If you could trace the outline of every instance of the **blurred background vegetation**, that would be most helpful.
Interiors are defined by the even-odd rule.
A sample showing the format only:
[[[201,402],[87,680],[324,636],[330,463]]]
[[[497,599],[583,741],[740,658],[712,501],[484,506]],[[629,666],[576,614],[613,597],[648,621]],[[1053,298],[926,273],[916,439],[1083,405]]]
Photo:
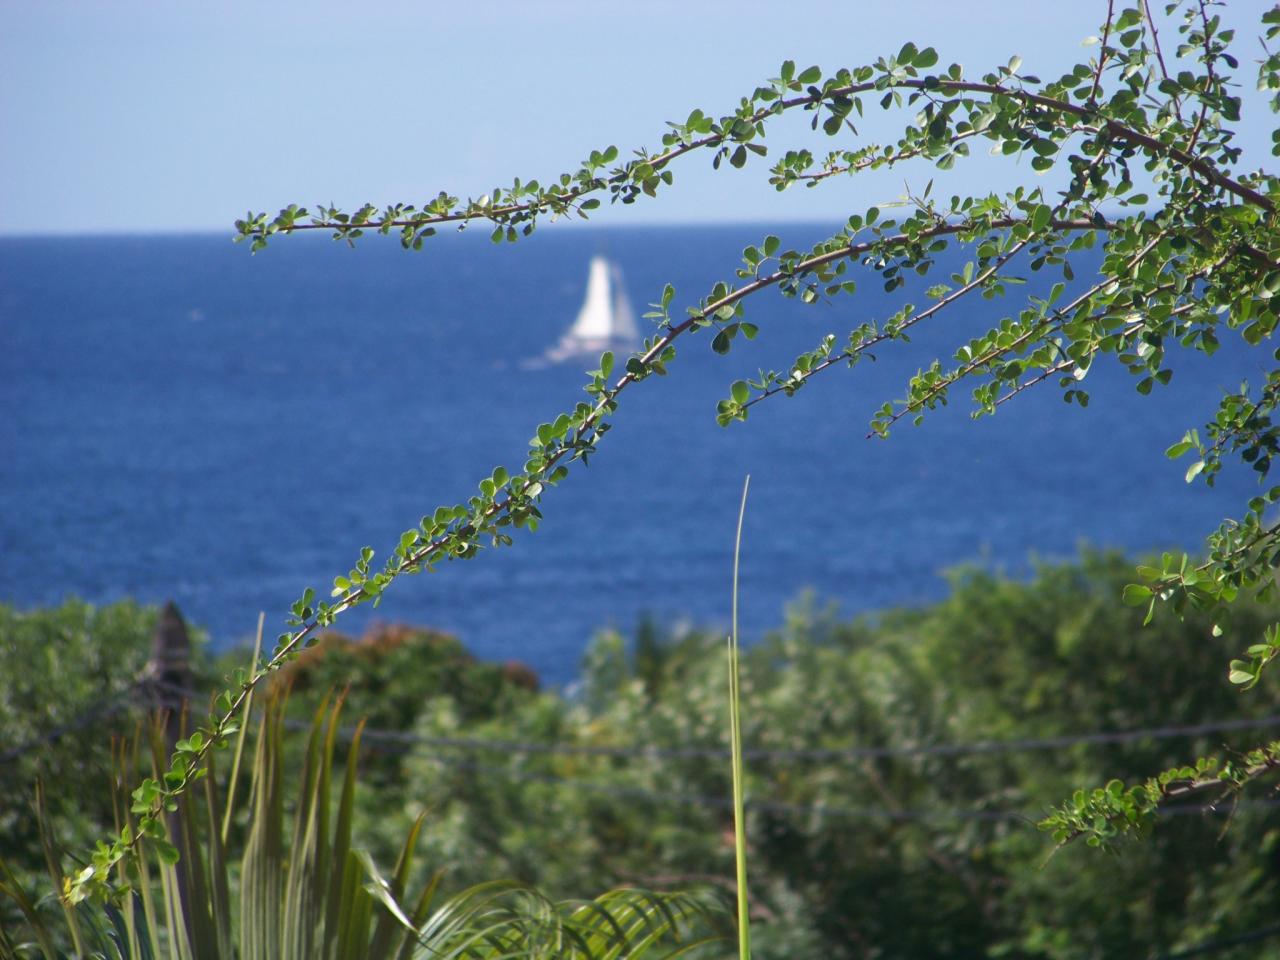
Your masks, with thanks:
[[[754,954],[764,958],[1152,957],[1273,925],[1280,891],[1280,810],[1261,789],[1216,813],[1172,810],[1150,837],[1106,855],[1077,844],[1056,853],[1034,821],[1078,786],[1157,773],[1193,755],[1248,747],[1263,727],[1280,727],[1280,693],[1264,685],[1245,697],[1215,672],[1235,651],[1193,612],[1182,622],[1162,612],[1144,629],[1144,612],[1116,603],[1133,565],[1118,555],[1085,551],[1076,563],[1043,565],[1023,581],[972,568],[953,572],[949,598],[933,606],[847,619],[807,597],[792,605],[779,628],[742,658]],[[273,681],[288,688],[286,767],[301,768],[308,727],[328,694],[345,691],[345,719],[365,718],[353,837],[380,863],[392,864],[417,818],[425,812],[414,885],[444,868],[446,892],[502,876],[531,883],[555,897],[584,896],[616,886],[732,889],[733,866],[723,633],[645,621],[629,637],[607,630],[594,639],[572,688],[546,691],[527,666],[477,662],[458,639],[427,629],[381,624],[359,639],[328,634]],[[45,866],[30,802],[36,778],[43,778],[58,843],[75,852],[110,827],[111,738],[135,731],[148,704],[136,694],[158,613],[128,602],[96,610],[73,600],[54,610],[0,612],[0,858],[35,887]],[[197,704],[248,652],[209,654],[197,630],[192,663]],[[1273,938],[1215,950],[1226,959],[1280,955]],[[1239,633],[1259,632],[1280,610],[1244,607],[1236,613]],[[1090,737],[1103,731],[1155,731],[1123,737]],[[1199,735],[1169,729],[1214,724]]]

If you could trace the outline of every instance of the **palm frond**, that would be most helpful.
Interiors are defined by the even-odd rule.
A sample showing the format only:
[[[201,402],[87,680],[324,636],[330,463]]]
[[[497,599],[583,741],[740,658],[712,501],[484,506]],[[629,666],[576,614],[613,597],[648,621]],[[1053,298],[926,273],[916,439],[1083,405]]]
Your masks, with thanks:
[[[504,960],[669,960],[704,941],[688,938],[718,913],[716,905],[695,895],[616,890],[590,901],[554,902],[537,890],[512,881],[495,879],[440,900],[438,872],[419,892],[409,891],[415,848],[425,819],[420,816],[408,833],[390,879],[384,877],[369,854],[352,846],[360,742],[359,727],[340,769],[335,763],[342,700],[321,703],[310,726],[291,817],[287,828],[283,693],[267,695],[258,714],[245,804],[237,805],[238,756],[224,789],[211,762],[203,789],[182,795],[165,821],[164,843],[143,843],[140,854],[121,868],[118,903],[65,905],[60,928],[0,865],[0,894],[17,903],[44,960],[73,956],[117,960],[232,960],[270,956],[282,960]],[[131,795],[138,754],[136,743],[118,747],[113,799],[119,827],[132,828]],[[157,764],[167,754],[164,727],[155,723],[141,735]],[[248,826],[238,872],[232,869],[229,839],[242,818]],[[61,865],[45,823],[50,876],[61,890]],[[19,955],[20,946],[0,938],[0,960]]]

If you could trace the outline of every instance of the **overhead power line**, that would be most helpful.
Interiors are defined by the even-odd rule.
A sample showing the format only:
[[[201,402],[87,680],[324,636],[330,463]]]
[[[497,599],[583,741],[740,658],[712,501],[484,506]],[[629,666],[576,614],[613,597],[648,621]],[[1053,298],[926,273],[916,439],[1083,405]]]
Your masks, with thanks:
[[[1100,745],[1195,736],[1246,729],[1280,727],[1280,714],[1263,717],[1117,731],[1108,731],[1037,738],[875,747],[809,748],[752,748],[744,750],[744,758],[758,760],[827,760],[980,754],[1056,749],[1084,744]],[[661,747],[634,745],[604,745],[432,736],[397,730],[372,729],[366,727],[362,734],[365,741],[389,747],[407,749],[420,745],[476,752],[536,754],[540,753],[656,759],[727,759],[730,754],[726,747]],[[348,740],[354,735],[355,727],[343,727],[338,734]],[[289,721],[289,727],[304,728],[310,726],[303,721]]]
[[[113,715],[129,709],[179,709],[184,698],[190,699],[194,691],[177,688],[170,684],[144,677],[131,683],[115,694],[99,699],[85,708],[73,719],[50,729],[26,741],[0,751],[0,765],[11,763],[29,753]]]
[[[745,805],[748,810],[783,814],[858,819],[876,819],[905,822],[932,821],[977,821],[996,822],[1019,821],[1033,825],[1046,811],[1025,811],[973,808],[904,809],[823,804],[802,804],[747,797]],[[554,785],[632,800],[642,800],[654,803],[725,808],[732,806],[732,799],[726,796],[646,789],[568,776],[488,765],[454,757],[435,757],[435,761],[450,767],[485,776]],[[1280,808],[1280,800],[1240,800],[1230,803],[1208,804],[1178,804],[1159,808],[1157,815],[1164,817],[1216,814],[1228,814],[1240,808],[1257,809]]]
[[[748,757],[776,759],[852,759],[870,757],[979,754],[1055,748],[1080,744],[1112,743],[1202,735],[1232,730],[1280,726],[1280,716],[1042,738],[894,747],[782,750],[761,749],[745,751]],[[365,728],[364,740],[403,751],[418,745],[453,748],[473,753],[490,751],[512,754],[557,754],[635,757],[644,759],[729,758],[726,748],[659,748],[589,745],[425,736],[410,732]],[[795,803],[748,798],[748,809],[782,814],[910,821],[1022,821],[1033,824],[1044,812],[960,808],[924,810]],[[0,764],[8,763],[63,736],[132,706],[173,708],[199,692],[152,680],[132,684],[114,696],[98,701],[69,722],[0,753]],[[483,775],[556,785],[634,800],[713,807],[730,806],[729,797],[655,790],[491,765],[457,757],[432,757],[437,762]],[[1168,806],[1158,811],[1163,817],[1228,812],[1237,808],[1280,807],[1279,800],[1256,800],[1222,804]],[[356,732],[352,726],[338,729],[339,737],[349,741]],[[310,729],[310,723],[289,720],[285,725],[292,729]]]
[[[888,746],[855,746],[835,748],[751,748],[744,750],[744,758],[756,760],[844,760],[923,756],[952,756],[1057,749],[1078,745],[1102,745],[1197,736],[1241,730],[1280,727],[1280,714],[1261,717],[1034,738]],[[729,759],[729,750],[722,747],[663,747],[636,745],[607,745],[435,736],[406,731],[365,727],[363,734],[365,742],[387,748],[406,750],[418,745],[473,752],[516,754],[554,754],[652,759]],[[179,699],[200,696],[198,691],[152,680],[137,683],[88,707],[77,718],[0,753],[0,764],[10,762],[39,747],[130,706],[177,706]],[[342,727],[337,734],[346,741],[354,737],[355,727]],[[289,720],[285,725],[292,729],[309,728],[308,722]],[[134,695],[146,693],[140,701]]]
[[[92,704],[70,721],[52,728],[28,740],[0,752],[0,765],[11,763],[39,748],[47,745],[71,733],[76,732],[131,706],[132,697],[137,687],[132,686],[111,697],[105,698]]]

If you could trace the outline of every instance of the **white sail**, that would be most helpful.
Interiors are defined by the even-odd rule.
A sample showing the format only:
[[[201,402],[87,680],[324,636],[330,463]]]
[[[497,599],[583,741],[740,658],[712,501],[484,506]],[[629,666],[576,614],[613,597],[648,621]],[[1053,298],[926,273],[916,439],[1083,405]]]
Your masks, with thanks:
[[[612,336],[620,341],[627,342],[637,342],[639,338],[633,310],[624,290],[620,268],[615,265],[612,270],[613,298]]]
[[[624,290],[620,269],[600,255],[590,261],[586,292],[583,303],[572,326],[556,346],[546,354],[546,361],[556,362],[609,349],[631,350],[638,346],[639,337],[634,312]]]
[[[590,262],[587,290],[584,302],[569,333],[568,337],[582,340],[608,338],[613,334],[613,298],[611,294],[611,273],[608,262],[602,257],[596,256]]]

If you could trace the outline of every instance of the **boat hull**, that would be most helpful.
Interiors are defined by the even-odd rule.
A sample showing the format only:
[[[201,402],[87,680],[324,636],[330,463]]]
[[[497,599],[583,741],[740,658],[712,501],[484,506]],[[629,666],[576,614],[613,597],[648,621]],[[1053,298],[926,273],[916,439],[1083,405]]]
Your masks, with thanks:
[[[635,341],[629,338],[607,337],[592,337],[588,338],[566,337],[546,353],[545,358],[548,362],[556,363],[574,359],[590,357],[595,358],[606,351],[628,353],[635,349],[636,345]]]

